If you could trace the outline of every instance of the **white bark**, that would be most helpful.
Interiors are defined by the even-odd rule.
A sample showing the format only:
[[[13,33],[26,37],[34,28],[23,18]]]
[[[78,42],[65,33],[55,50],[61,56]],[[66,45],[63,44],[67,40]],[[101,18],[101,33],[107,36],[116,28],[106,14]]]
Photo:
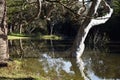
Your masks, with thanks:
[[[77,58],[81,57],[81,56],[83,52],[85,47],[84,44],[85,39],[89,31],[93,26],[102,24],[109,20],[109,19],[111,16],[113,12],[113,9],[111,8],[110,7],[105,1],[106,6],[109,7],[109,14],[108,12],[105,16],[94,18],[96,19],[91,19],[90,23],[85,27],[84,31],[85,35],[83,36],[79,46],[76,53],[77,53]],[[97,5],[96,3],[94,14],[96,13],[101,1],[102,0],[98,0]]]
[[[37,0],[38,7],[38,11],[36,19],[37,18],[40,16],[41,12],[42,4],[42,0]]]
[[[105,5],[109,8],[109,12],[104,16],[95,18],[96,19],[91,19],[90,23],[85,27],[83,32],[84,34],[82,37],[82,41],[81,39],[80,44],[78,48],[76,54],[77,52],[77,63],[79,67],[80,71],[82,75],[85,80],[89,80],[90,79],[86,77],[84,71],[84,63],[81,58],[81,56],[83,53],[85,47],[84,42],[87,35],[89,31],[93,26],[103,24],[107,21],[108,21],[111,16],[113,12],[113,9],[111,8],[110,7],[104,0]],[[97,0],[97,5],[96,3],[94,14],[96,13],[101,1],[102,0]]]

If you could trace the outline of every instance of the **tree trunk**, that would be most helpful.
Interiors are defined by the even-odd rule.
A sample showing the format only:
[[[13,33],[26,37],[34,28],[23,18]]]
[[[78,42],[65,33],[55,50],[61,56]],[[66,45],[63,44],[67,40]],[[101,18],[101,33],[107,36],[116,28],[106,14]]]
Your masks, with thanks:
[[[93,26],[105,23],[111,16],[113,12],[113,11],[110,7],[104,0],[92,0],[92,3],[85,19],[78,31],[78,33],[75,40],[73,44],[72,51],[71,53],[72,57],[77,57],[78,60],[81,56],[84,50],[85,45],[84,44],[85,39],[89,31],[92,27]],[[106,15],[101,17],[93,18],[93,17],[97,12],[97,10],[101,2],[102,1],[103,1],[104,5],[103,6],[107,7],[108,11]]]
[[[4,0],[0,0],[0,64],[6,63],[6,61],[9,57],[8,50],[8,44],[7,33],[6,20],[6,1]]]
[[[22,34],[22,28],[23,26],[21,22],[19,25],[19,33]]]

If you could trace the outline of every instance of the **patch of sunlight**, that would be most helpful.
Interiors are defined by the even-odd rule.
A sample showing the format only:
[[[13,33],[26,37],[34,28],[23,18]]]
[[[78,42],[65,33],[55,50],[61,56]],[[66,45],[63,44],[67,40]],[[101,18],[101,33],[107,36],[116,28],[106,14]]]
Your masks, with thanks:
[[[20,39],[31,39],[31,37],[24,37],[14,36],[10,36],[9,34],[8,39],[9,40]]]
[[[33,37],[25,36],[20,36],[8,35],[8,40],[21,39],[38,39],[51,40],[58,40],[63,39],[61,37],[54,35],[44,35],[39,37],[38,35],[37,37],[35,36],[36,37],[32,36]]]
[[[56,40],[63,39],[61,37],[54,35],[45,35],[40,38],[44,39],[48,39],[49,41],[49,39]]]

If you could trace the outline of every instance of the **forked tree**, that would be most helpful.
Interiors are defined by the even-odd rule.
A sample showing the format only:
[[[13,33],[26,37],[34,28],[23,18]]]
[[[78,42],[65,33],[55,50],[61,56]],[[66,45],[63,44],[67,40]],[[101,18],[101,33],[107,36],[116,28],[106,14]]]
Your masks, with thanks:
[[[84,19],[81,26],[78,31],[75,41],[74,41],[71,54],[72,54],[72,57],[74,57],[74,56],[78,58],[76,59],[79,59],[83,53],[85,46],[84,41],[85,43],[85,39],[90,29],[94,26],[98,25],[103,24],[107,21],[108,21],[111,16],[113,12],[113,10],[108,3],[104,0],[91,0],[91,1],[90,0],[78,0],[84,3],[82,4],[85,5],[86,3],[87,5],[88,1],[90,1],[90,3],[89,4],[91,5],[88,5],[88,9],[87,9],[86,8],[86,6],[82,6],[84,7],[81,9],[79,9],[79,10],[84,11],[84,12],[82,12],[83,13],[79,15],[81,16],[84,14],[85,10],[85,9],[89,11],[86,12],[88,13],[82,17],[84,17]],[[99,8],[102,8],[103,9],[103,13],[102,14],[104,15],[100,15],[99,12]],[[78,15],[80,12],[81,11],[79,11]]]

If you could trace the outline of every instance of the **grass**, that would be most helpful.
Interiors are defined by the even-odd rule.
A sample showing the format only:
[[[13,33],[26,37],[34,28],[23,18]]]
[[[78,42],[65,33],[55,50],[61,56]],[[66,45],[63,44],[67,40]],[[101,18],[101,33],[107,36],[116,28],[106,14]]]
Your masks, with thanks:
[[[43,36],[40,35],[36,36],[23,34],[11,33],[12,34],[8,35],[8,39],[10,40],[17,39],[38,39],[51,40],[58,40],[62,39],[62,38],[56,35],[41,35]]]
[[[26,70],[22,70],[22,66],[24,66],[21,64],[23,63],[18,60],[15,60],[13,61],[8,62],[8,66],[7,67],[3,67],[1,68],[0,66],[0,80],[49,80],[47,78],[40,75],[37,75],[31,72],[26,71],[28,72],[24,71]]]
[[[16,36],[8,35],[8,39],[10,40],[17,39],[31,39],[31,37],[20,37]]]
[[[50,40],[48,39],[56,40],[63,39],[61,37],[54,35],[45,35],[40,37],[42,38],[40,39],[47,39]]]

